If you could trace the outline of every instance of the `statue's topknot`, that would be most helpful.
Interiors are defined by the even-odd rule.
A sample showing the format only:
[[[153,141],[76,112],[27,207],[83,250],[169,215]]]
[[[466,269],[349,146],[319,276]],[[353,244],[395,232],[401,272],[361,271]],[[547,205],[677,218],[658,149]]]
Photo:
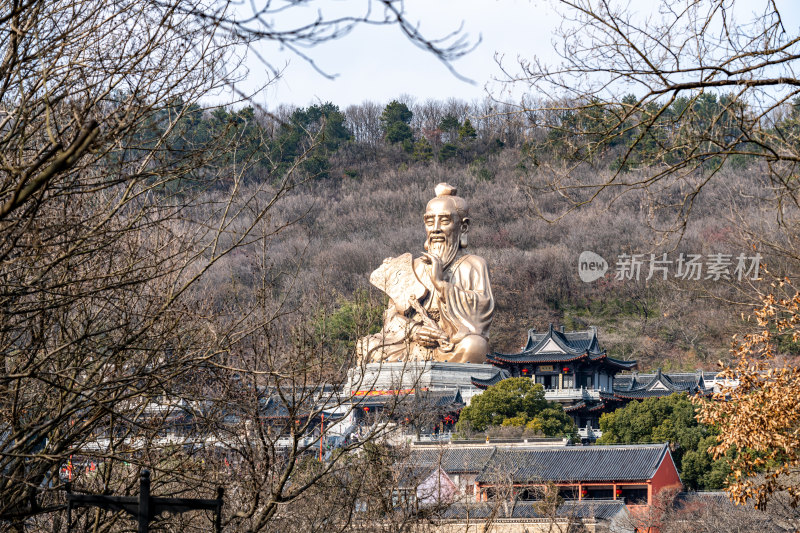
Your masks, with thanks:
[[[468,206],[465,200],[457,195],[457,188],[447,183],[443,182],[435,186],[436,199],[444,199],[448,200],[458,213],[462,220],[469,217],[469,213]]]
[[[457,188],[447,183],[443,182],[436,185],[435,190],[436,197],[451,196],[457,196]]]

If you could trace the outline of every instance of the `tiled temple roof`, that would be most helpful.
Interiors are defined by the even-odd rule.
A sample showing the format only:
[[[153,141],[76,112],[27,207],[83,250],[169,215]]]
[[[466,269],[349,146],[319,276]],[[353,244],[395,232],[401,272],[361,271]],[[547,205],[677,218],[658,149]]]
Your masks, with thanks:
[[[533,329],[529,330],[527,341],[521,352],[514,354],[508,354],[493,352],[487,356],[487,362],[500,366],[508,364],[533,363],[561,363],[581,360],[602,361],[621,370],[629,370],[636,367],[636,361],[627,361],[608,357],[606,351],[601,349],[598,342],[596,328],[592,327],[587,330],[567,332],[556,330],[551,323],[547,332],[538,333]]]
[[[459,389],[455,388],[450,389],[422,390],[415,393],[411,392],[404,392],[396,394],[380,394],[354,397],[351,401],[353,405],[361,408],[366,407],[390,407],[413,402],[415,407],[420,409],[427,408],[444,409],[448,408],[457,410],[463,408],[465,404],[463,400]]]
[[[417,465],[424,465],[432,469],[439,465],[447,474],[477,473],[482,471],[496,451],[496,447],[446,447],[439,449],[426,449],[414,450],[410,453],[408,461]]]
[[[658,369],[656,373],[650,374],[632,374],[615,376],[613,384],[613,391],[615,396],[625,399],[642,399],[665,396],[678,392],[685,392],[689,394],[702,393],[707,393],[709,389],[705,382],[706,378],[706,373],[699,371],[695,373],[675,373],[667,374]]]
[[[472,377],[471,380],[472,384],[477,387],[483,389],[496,384],[503,380],[511,377],[511,374],[506,369],[502,369],[492,377],[487,379],[483,379]]]
[[[478,482],[492,484],[500,471],[504,477],[510,475],[513,483],[526,483],[552,480],[578,482],[623,481],[640,481],[652,478],[669,450],[667,443],[647,445],[626,445],[547,447],[535,449],[516,450],[510,449],[497,451],[477,478]]]

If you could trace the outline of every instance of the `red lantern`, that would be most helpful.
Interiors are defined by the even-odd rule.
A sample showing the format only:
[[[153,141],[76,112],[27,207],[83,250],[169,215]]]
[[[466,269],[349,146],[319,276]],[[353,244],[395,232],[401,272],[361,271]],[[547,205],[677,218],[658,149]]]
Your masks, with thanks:
[[[621,497],[622,495],[622,489],[618,488],[616,490],[616,495],[617,497]]]
[[[364,411],[368,413],[369,411],[369,407],[364,407]]]
[[[588,491],[586,488],[582,488],[581,491],[581,497],[584,498],[587,496],[588,496]]]
[[[523,367],[522,372],[525,376],[529,371],[529,369],[525,368],[524,369]]]
[[[567,367],[563,367],[562,370],[562,372],[566,374],[567,373],[569,373],[570,369]]]

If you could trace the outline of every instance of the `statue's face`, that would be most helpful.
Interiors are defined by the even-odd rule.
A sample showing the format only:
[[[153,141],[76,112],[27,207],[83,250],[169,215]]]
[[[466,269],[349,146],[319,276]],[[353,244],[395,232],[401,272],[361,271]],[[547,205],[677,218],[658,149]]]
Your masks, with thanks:
[[[460,234],[467,229],[467,221],[462,221],[456,209],[447,198],[435,198],[428,203],[424,219],[427,235],[426,248],[429,253],[438,256],[446,266],[454,259],[459,247]]]

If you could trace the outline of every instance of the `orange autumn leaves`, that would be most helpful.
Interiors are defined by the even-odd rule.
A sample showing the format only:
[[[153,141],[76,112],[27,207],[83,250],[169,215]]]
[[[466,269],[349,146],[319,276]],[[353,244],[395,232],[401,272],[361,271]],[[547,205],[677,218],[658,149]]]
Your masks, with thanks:
[[[786,492],[794,505],[800,502],[800,478],[797,474],[800,469],[800,366],[785,354],[796,350],[800,335],[800,293],[786,278],[773,284],[771,293],[763,296],[761,307],[753,311],[758,330],[741,338],[734,337],[733,352],[736,363],[726,366],[721,374],[727,381],[711,399],[696,398],[696,402],[700,404],[699,421],[720,428],[717,444],[708,450],[717,458],[727,455],[732,467],[727,490],[732,500],[740,504],[750,500],[761,509],[775,492]]]

